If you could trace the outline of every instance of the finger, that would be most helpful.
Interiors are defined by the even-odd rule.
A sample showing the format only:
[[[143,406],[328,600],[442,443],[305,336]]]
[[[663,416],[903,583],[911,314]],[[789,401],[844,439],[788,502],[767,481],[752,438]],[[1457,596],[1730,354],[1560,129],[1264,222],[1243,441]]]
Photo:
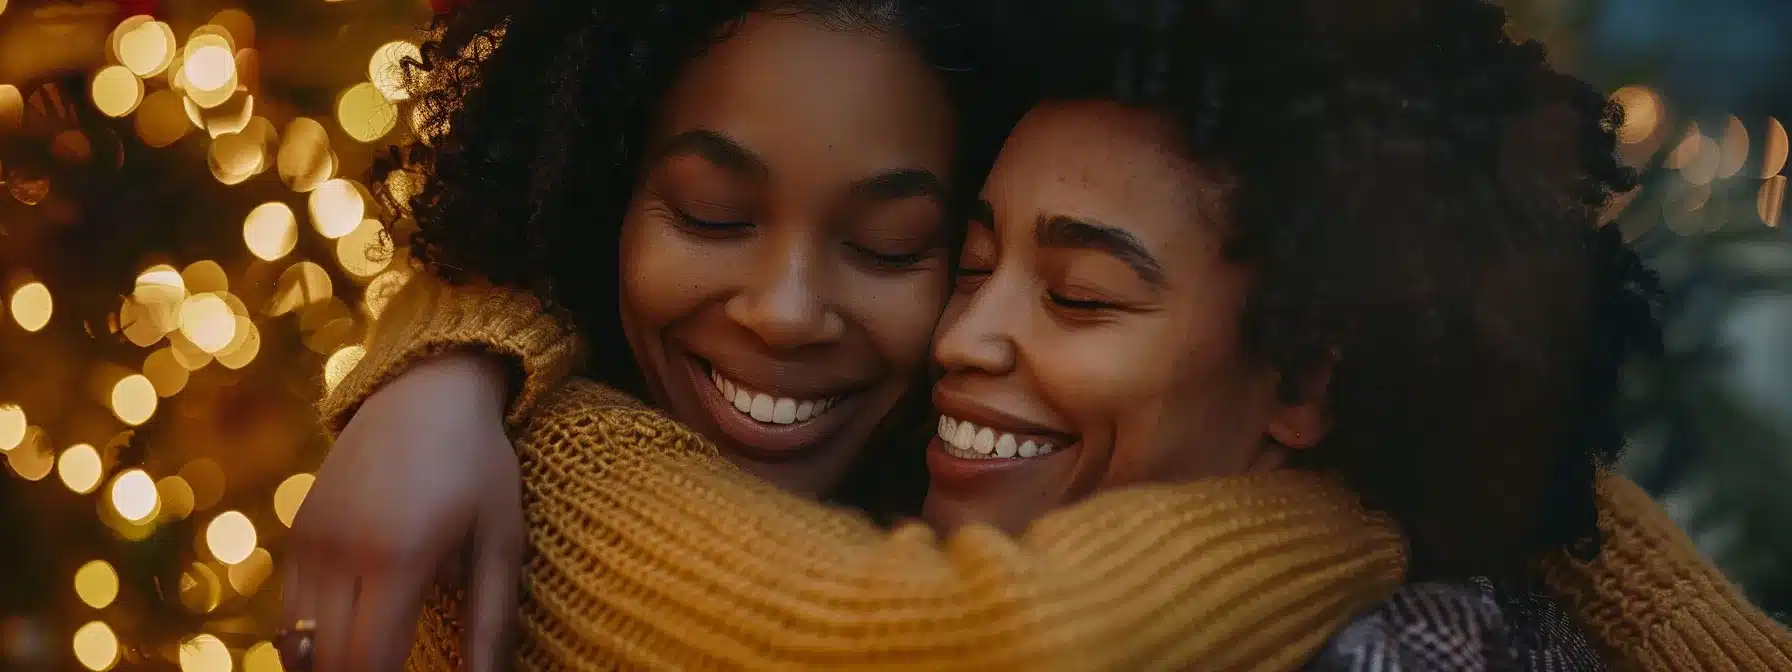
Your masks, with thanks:
[[[423,572],[387,572],[377,577],[363,577],[355,609],[354,621],[348,643],[348,658],[354,665],[352,669],[373,672],[394,672],[401,668],[413,642],[421,600],[427,577]]]
[[[319,577],[321,589],[317,591],[316,635],[315,660],[317,670],[329,672],[348,672],[358,669],[351,666],[348,649],[358,591],[358,581],[353,575],[346,572],[332,572],[329,576]]]
[[[469,672],[495,672],[503,668],[500,663],[508,656],[518,610],[519,588],[524,545],[521,520],[519,515],[516,520],[498,530],[487,524],[476,533],[472,580],[469,590],[469,623],[466,646]]]

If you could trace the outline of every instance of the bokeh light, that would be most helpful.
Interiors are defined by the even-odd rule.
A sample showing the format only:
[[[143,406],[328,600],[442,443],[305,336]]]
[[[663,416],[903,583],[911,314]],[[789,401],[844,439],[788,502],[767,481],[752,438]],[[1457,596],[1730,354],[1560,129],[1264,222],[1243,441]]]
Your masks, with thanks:
[[[276,490],[273,497],[273,505],[276,516],[283,525],[290,527],[315,480],[313,474],[301,473],[290,477],[281,483]]]
[[[23,409],[16,405],[5,404],[0,406],[0,452],[10,451],[19,446],[24,440],[28,424],[28,419]]]
[[[332,239],[340,238],[349,234],[359,227],[366,213],[367,203],[358,184],[346,179],[337,178],[326,181],[311,192],[308,202],[313,225],[322,236]]]
[[[109,66],[96,73],[91,83],[91,93],[96,109],[110,117],[123,117],[133,112],[143,99],[144,89],[142,81],[125,66]]]
[[[53,301],[48,287],[39,281],[23,285],[14,291],[8,303],[15,321],[24,331],[35,332],[44,328],[50,320],[53,312]]]
[[[324,367],[324,382],[326,390],[332,390],[358,365],[365,354],[364,348],[358,344],[341,348],[329,356]]]
[[[81,626],[74,634],[72,642],[73,650],[76,660],[84,667],[97,672],[109,670],[119,661],[120,651],[119,641],[111,628],[103,622],[94,621]]]
[[[379,221],[367,218],[353,231],[337,241],[336,250],[338,262],[349,274],[361,278],[371,278],[384,270],[394,257],[394,249],[391,239]]]
[[[394,129],[397,119],[397,108],[372,82],[362,82],[351,87],[342,93],[337,102],[337,116],[339,124],[350,137],[360,142],[370,143],[383,137]]]
[[[277,650],[271,642],[264,641],[255,644],[245,651],[242,658],[242,667],[244,672],[284,672]]]
[[[214,557],[226,564],[236,564],[248,558],[255,548],[257,541],[256,531],[251,521],[242,513],[235,511],[227,511],[214,518],[207,526],[205,536],[207,548]]]
[[[135,523],[145,522],[154,516],[159,501],[157,485],[143,469],[132,469],[124,472],[114,479],[111,489],[111,499],[114,509],[126,520]]]
[[[1778,175],[1786,166],[1788,155],[1788,135],[1786,130],[1778,119],[1769,117],[1763,144],[1763,158],[1760,176],[1766,178]]]
[[[275,261],[290,253],[297,244],[298,230],[296,216],[290,207],[281,202],[269,202],[256,207],[245,218],[243,235],[248,248],[256,257],[268,261]]]
[[[151,92],[139,106],[134,117],[134,128],[140,139],[150,147],[166,147],[179,140],[195,127],[188,120],[180,95],[165,89]]]
[[[1630,144],[1642,142],[1653,135],[1660,122],[1662,114],[1662,106],[1659,96],[1647,87],[1637,86],[1625,86],[1613,93],[1612,97],[1625,111],[1624,121],[1618,132],[1620,142]]]
[[[177,475],[163,478],[156,483],[157,495],[162,507],[161,515],[164,519],[173,520],[184,519],[195,510],[195,494],[193,489],[185,478]]]
[[[114,33],[114,48],[115,56],[121,64],[137,77],[148,78],[161,74],[173,62],[176,52],[176,39],[172,30],[167,24],[157,21],[144,21],[133,23],[128,20],[120,25],[121,32]]]
[[[90,493],[97,487],[103,474],[103,464],[96,448],[88,444],[77,444],[62,453],[57,462],[57,471],[61,480],[70,490],[80,494]]]
[[[405,86],[403,64],[407,59],[420,62],[421,54],[418,45],[403,41],[395,41],[387,43],[376,49],[370,60],[368,69],[369,81],[387,99],[393,101],[401,101],[409,98],[409,92]]]
[[[312,119],[301,117],[292,121],[281,136],[281,142],[276,158],[277,171],[284,183],[293,190],[301,193],[311,191],[334,175],[335,159],[330,149],[328,132],[320,123]]]
[[[229,345],[236,334],[236,317],[226,302],[214,294],[203,294],[190,297],[182,304],[180,316],[180,332],[192,343],[208,354],[215,354]]]
[[[119,591],[119,578],[113,567],[104,560],[93,560],[80,567],[74,574],[74,588],[77,595],[82,602],[95,609],[102,609],[112,603]]]
[[[217,636],[209,634],[199,634],[183,642],[180,648],[178,658],[182,672],[232,672],[232,661],[229,649]]]
[[[111,406],[115,416],[127,424],[132,426],[141,425],[152,417],[157,407],[158,396],[154,385],[145,375],[134,374],[123,378],[114,385],[110,397]]]

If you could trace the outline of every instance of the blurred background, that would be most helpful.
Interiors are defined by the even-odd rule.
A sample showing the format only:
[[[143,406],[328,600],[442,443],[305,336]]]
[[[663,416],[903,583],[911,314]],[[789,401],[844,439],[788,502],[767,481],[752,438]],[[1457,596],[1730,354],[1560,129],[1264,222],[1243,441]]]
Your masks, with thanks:
[[[282,538],[327,448],[309,405],[359,360],[362,333],[407,275],[406,251],[382,232],[366,178],[374,161],[421,134],[396,73],[433,9],[424,0],[120,0],[0,0],[0,452],[0,669],[178,669],[190,672],[278,671],[272,648]],[[1610,216],[1666,281],[1669,361],[1628,375],[1631,446],[1622,468],[1659,497],[1708,554],[1770,612],[1792,612],[1792,236],[1783,224],[1792,83],[1792,3],[1783,0],[1510,0],[1514,34],[1544,40],[1558,66],[1587,78],[1625,106],[1624,158],[1644,171],[1645,186],[1614,205]],[[399,172],[385,186],[401,197],[417,185]]]

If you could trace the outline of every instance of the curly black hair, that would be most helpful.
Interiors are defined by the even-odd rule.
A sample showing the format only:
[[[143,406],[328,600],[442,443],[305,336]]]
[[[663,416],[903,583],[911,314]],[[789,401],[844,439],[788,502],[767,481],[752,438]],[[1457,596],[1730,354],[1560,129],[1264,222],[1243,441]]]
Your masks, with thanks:
[[[436,19],[418,59],[403,64],[422,134],[419,142],[394,150],[375,166],[373,181],[395,237],[409,235],[411,254],[434,274],[452,283],[479,280],[526,290],[573,317],[592,347],[589,375],[638,395],[645,390],[619,323],[618,277],[605,262],[617,258],[620,226],[636,185],[647,136],[660,101],[688,62],[725,37],[752,11],[799,16],[835,30],[899,36],[913,43],[960,105],[959,189],[972,195],[1021,106],[985,67],[986,9],[964,0],[547,0],[532,2],[476,0]],[[925,470],[918,457],[874,449],[839,491],[848,503],[891,514],[915,510],[924,488]],[[891,421],[891,426],[922,427],[928,423]],[[926,412],[923,399],[912,405],[915,413]]]
[[[1191,159],[1226,173],[1227,256],[1255,272],[1242,320],[1243,344],[1283,374],[1285,398],[1298,399],[1303,382],[1327,373],[1333,428],[1321,444],[1299,456],[1302,466],[1339,472],[1363,497],[1401,521],[1413,545],[1413,576],[1521,578],[1527,563],[1552,551],[1596,552],[1595,480],[1624,446],[1615,411],[1619,368],[1634,353],[1659,354],[1658,281],[1599,217],[1612,195],[1635,187],[1636,176],[1615,159],[1620,110],[1582,81],[1552,70],[1540,45],[1508,38],[1503,10],[1479,0],[1035,0],[1007,8],[995,24],[1006,35],[1001,53],[1025,58],[1039,99],[1108,99],[1161,112],[1174,120]]]

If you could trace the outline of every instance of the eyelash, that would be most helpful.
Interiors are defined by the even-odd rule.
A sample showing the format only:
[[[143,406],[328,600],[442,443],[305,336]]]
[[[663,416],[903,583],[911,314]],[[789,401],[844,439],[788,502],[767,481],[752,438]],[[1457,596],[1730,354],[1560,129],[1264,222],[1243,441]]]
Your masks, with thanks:
[[[695,217],[679,209],[671,208],[674,215],[680,225],[704,235],[725,235],[735,233],[752,227],[753,223],[744,221],[730,222],[703,220]]]
[[[857,244],[847,243],[848,247],[879,267],[888,270],[900,270],[916,265],[925,259],[927,255],[926,251],[900,254],[885,254]]]
[[[1051,301],[1058,306],[1067,310],[1091,312],[1114,308],[1113,304],[1097,300],[1090,300],[1072,299],[1054,292],[1047,292]]]

